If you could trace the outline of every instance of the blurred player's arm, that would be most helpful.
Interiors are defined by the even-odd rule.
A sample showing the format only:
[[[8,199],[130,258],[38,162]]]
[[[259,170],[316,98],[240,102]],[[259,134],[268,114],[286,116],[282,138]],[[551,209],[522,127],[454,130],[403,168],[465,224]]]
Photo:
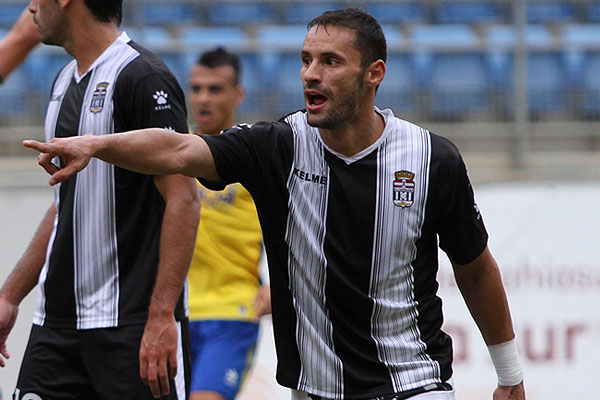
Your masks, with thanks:
[[[182,290],[193,254],[200,210],[200,203],[194,179],[179,175],[154,177],[155,184],[165,201],[165,208],[161,232],[158,269],[155,286],[151,300],[148,318],[140,350],[140,374],[145,383],[149,385],[155,397],[160,397],[162,387],[162,394],[169,393],[169,375],[172,379],[177,371],[177,332],[173,312]],[[167,371],[167,361],[171,371]]]
[[[6,347],[6,340],[16,320],[18,312],[19,305],[23,299],[37,284],[40,272],[45,262],[47,246],[53,229],[54,220],[56,215],[56,209],[53,203],[48,210],[25,253],[11,273],[0,291],[0,366],[4,368],[5,364],[3,357],[9,359],[9,354]]]
[[[473,261],[465,265],[460,265],[452,261],[456,281],[467,306],[481,333],[486,344],[491,347],[502,346],[507,343],[513,343],[515,336],[507,299],[502,282],[498,266],[487,246],[484,251]],[[494,400],[525,399],[525,394],[522,379],[522,371],[519,379],[510,385],[504,385],[500,384],[494,393]],[[518,368],[514,371],[519,377],[520,366],[517,359]],[[498,373],[499,365],[495,365]]]
[[[38,158],[38,162],[51,176],[49,182],[52,185],[62,182],[85,167],[89,162],[90,158],[94,157],[123,168],[146,174],[155,175],[181,174],[192,177],[199,177],[209,180],[219,180],[213,157],[207,143],[200,136],[185,134],[175,134],[169,130],[157,128],[146,129],[99,136],[89,135],[65,138],[56,138],[46,144],[33,140],[25,140],[23,144],[42,153]],[[61,156],[65,164],[65,168],[59,169],[52,163],[53,156]]]
[[[5,80],[9,73],[22,63],[29,53],[40,41],[40,35],[33,20],[33,16],[26,8],[9,32],[0,41],[0,78]]]

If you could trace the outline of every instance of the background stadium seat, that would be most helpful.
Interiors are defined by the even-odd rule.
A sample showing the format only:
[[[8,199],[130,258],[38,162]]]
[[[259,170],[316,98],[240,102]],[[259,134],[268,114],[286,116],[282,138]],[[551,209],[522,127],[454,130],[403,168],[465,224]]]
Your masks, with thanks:
[[[528,66],[529,108],[534,113],[543,113],[554,112],[566,109],[567,101],[566,83],[565,81],[566,71],[563,54],[559,52],[552,51],[550,52],[534,52],[529,55]]]
[[[306,24],[298,24],[294,25],[267,25],[257,28],[254,37],[260,50],[266,52],[272,52],[280,50],[288,51],[292,50],[299,53],[308,30]]]
[[[22,2],[17,4],[11,3],[0,3],[0,26],[3,26],[7,28],[10,28],[18,18],[25,8],[29,2]],[[2,36],[4,36],[5,32],[2,32]]]
[[[433,55],[431,71],[426,87],[429,94],[429,106],[432,113],[438,117],[461,118],[466,115],[480,114],[490,111],[489,78],[484,55],[480,53],[453,53],[437,53]]]
[[[275,21],[275,14],[271,4],[267,2],[240,2],[230,1],[224,2],[214,2],[207,10],[207,18],[210,23],[223,25],[226,24],[244,26],[250,24],[269,23]]]
[[[600,1],[595,0],[597,1],[592,1],[587,7],[584,14],[588,22],[600,22]]]
[[[183,28],[180,33],[180,38],[185,49],[195,51],[205,48],[212,48],[220,46],[232,48],[241,48],[247,45],[248,37],[244,30],[240,27],[236,26],[220,26],[218,27],[191,27]]]
[[[376,98],[376,104],[381,108],[391,108],[401,116],[402,114],[415,112],[418,100],[416,91],[417,87],[416,70],[415,72],[414,63],[411,56],[406,54],[390,54],[387,59],[386,66],[386,72],[384,80],[378,90]]]
[[[326,11],[343,8],[345,6],[343,2],[339,1],[335,2],[328,1],[320,2],[299,2],[295,1],[284,7],[283,18],[285,23],[298,24],[303,24],[305,25],[312,20],[312,19]]]
[[[587,116],[599,118],[600,116],[600,51],[586,53],[583,71],[582,88],[582,107]]]
[[[419,50],[426,50],[432,48],[454,48],[458,49],[473,48],[478,44],[478,38],[475,32],[470,26],[462,24],[440,24],[438,25],[416,25],[411,28],[408,36],[414,47]]]
[[[139,2],[135,5],[139,7],[136,11],[136,15],[140,16],[140,22],[146,26],[190,24],[198,23],[200,18],[198,8],[192,3],[177,1],[170,1],[168,2]]]
[[[575,20],[575,10],[572,4],[566,1],[547,0],[545,1],[527,1],[526,11],[528,24],[529,23],[567,22]]]
[[[377,1],[373,2],[365,2],[364,9],[372,15],[382,24],[416,23],[425,22],[427,18],[427,14],[422,4],[414,1],[393,2],[387,1]]]
[[[505,16],[502,9],[499,4],[488,1],[445,1],[439,3],[435,8],[435,16],[438,22],[443,23],[466,23],[499,22],[504,20]]]

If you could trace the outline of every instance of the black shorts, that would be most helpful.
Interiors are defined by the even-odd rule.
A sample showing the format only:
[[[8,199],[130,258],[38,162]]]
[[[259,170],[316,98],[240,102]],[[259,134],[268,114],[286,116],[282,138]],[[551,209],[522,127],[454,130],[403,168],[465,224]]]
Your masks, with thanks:
[[[142,381],[139,374],[139,348],[145,325],[132,325],[114,328],[79,330],[49,328],[33,325],[21,367],[13,400],[67,400],[71,399],[90,400],[132,400],[153,399],[150,389]],[[160,399],[179,400],[187,400],[189,396],[190,367],[189,342],[189,322],[185,320],[178,323],[181,340],[178,347],[178,375],[170,382],[171,394]]]

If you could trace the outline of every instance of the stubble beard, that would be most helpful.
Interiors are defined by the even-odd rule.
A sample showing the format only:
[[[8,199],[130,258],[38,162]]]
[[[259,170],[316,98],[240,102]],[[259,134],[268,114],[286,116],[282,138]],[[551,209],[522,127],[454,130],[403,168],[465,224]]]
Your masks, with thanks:
[[[357,118],[357,112],[359,103],[363,93],[363,83],[362,79],[357,79],[352,87],[334,96],[330,91],[327,99],[332,105],[331,110],[320,119],[314,115],[312,119],[310,114],[307,114],[307,120],[309,125],[318,128],[332,130],[351,123]],[[337,98],[342,99],[336,106],[335,102]]]

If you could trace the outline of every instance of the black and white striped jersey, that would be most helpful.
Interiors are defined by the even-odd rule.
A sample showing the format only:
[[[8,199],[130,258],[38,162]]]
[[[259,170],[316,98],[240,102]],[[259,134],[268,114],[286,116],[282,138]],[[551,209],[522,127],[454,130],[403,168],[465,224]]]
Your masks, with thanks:
[[[442,319],[441,301],[437,296],[438,245],[460,264],[470,262],[485,250],[487,234],[476,205],[464,164],[456,147],[447,140],[394,116],[390,110],[378,111],[386,121],[384,133],[374,144],[352,157],[340,155],[324,144],[317,129],[308,125],[305,112],[291,114],[278,122],[235,127],[217,136],[204,136],[213,155],[222,182],[202,182],[214,190],[238,180],[252,193],[260,218],[269,262],[275,340],[278,358],[277,379],[282,385],[328,398],[367,398],[409,390],[449,379],[451,375],[452,347],[450,338],[440,330]]]
[[[157,270],[160,233],[165,202],[153,183],[153,177],[121,169],[93,158],[85,169],[55,188],[55,202],[58,212],[48,247],[46,261],[40,274],[38,303],[33,322],[40,325],[62,328],[93,329],[145,322]],[[45,126],[46,139],[87,134],[101,135],[149,127],[168,127],[183,133],[188,130],[184,94],[176,80],[159,58],[132,42],[124,32],[95,62],[85,76],[79,76],[75,59],[65,66],[55,79],[47,112]],[[181,299],[177,313],[179,318],[186,314]]]

